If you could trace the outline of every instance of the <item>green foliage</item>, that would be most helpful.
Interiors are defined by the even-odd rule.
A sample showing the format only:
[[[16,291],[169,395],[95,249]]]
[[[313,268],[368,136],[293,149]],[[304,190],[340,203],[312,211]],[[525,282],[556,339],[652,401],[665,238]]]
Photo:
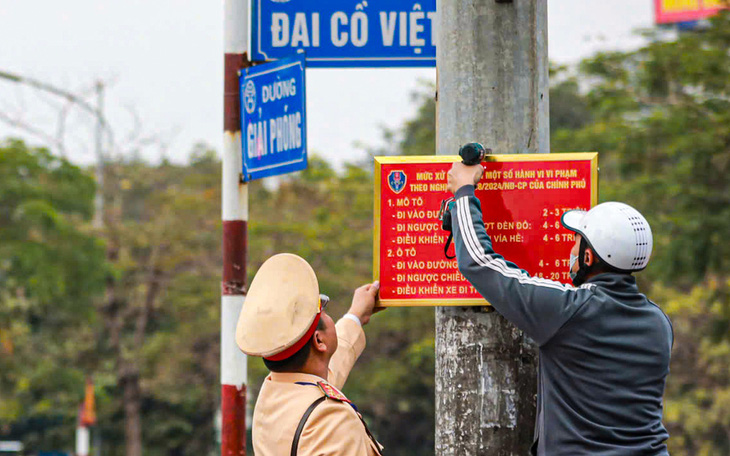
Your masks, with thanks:
[[[0,437],[21,438],[30,449],[71,449],[76,412],[86,375],[93,372],[105,454],[121,455],[131,437],[124,432],[137,417],[144,425],[141,437],[145,454],[197,455],[215,452],[213,421],[218,402],[220,241],[220,163],[211,149],[196,147],[187,165],[141,163],[137,160],[113,163],[108,169],[106,195],[106,231],[93,233],[88,228],[95,185],[89,174],[41,149],[33,149],[16,140],[0,145]],[[681,35],[677,41],[655,40],[635,52],[601,53],[581,63],[572,77],[565,68],[552,69],[551,134],[553,151],[600,151],[601,200],[623,200],[641,210],[652,223],[656,252],[648,269],[638,275],[642,288],[672,317],[675,333],[673,361],[665,399],[665,422],[671,431],[670,450],[676,456],[717,456],[730,454],[730,248],[725,238],[730,234],[730,53],[730,14],[720,14],[705,32]],[[331,312],[336,317],[347,311],[354,288],[372,280],[373,163],[350,164],[340,173],[314,155],[306,172],[250,183],[249,280],[267,257],[280,252],[296,252],[311,261],[323,291],[332,297]],[[368,346],[349,378],[345,393],[356,403],[391,456],[433,454],[434,398],[434,316],[432,308],[393,308],[377,315],[366,329]],[[385,146],[371,154],[434,154],[435,103],[432,84],[415,96],[418,111],[399,130],[384,131]],[[249,359],[250,407],[267,372],[260,359]]]
[[[21,439],[29,450],[71,450],[85,376],[94,374],[98,412],[104,454],[123,454],[129,438],[124,432],[130,421],[130,403],[138,407],[140,420],[145,423],[142,441],[146,454],[210,454],[215,443],[214,417],[218,402],[218,374],[219,366],[220,164],[214,152],[201,146],[194,151],[188,165],[162,164],[156,167],[139,161],[115,163],[107,167],[106,231],[94,233],[87,229],[96,185],[87,173],[42,149],[29,149],[21,142],[11,141],[0,148],[0,437]]]
[[[90,175],[66,161],[53,156],[45,149],[28,148],[22,141],[12,140],[0,145],[0,435],[21,436],[29,448],[70,447],[71,436],[63,432],[74,422],[77,406],[83,394],[84,370],[83,351],[91,348],[88,327],[94,323],[93,297],[102,287],[105,267],[102,243],[87,230],[95,186]]]
[[[590,111],[591,123],[578,126],[568,123],[557,126],[552,136],[552,149],[557,150],[596,150],[600,152],[600,200],[620,200],[637,207],[649,220],[654,232],[654,253],[649,268],[637,276],[648,295],[664,308],[674,322],[675,340],[671,370],[667,385],[665,419],[671,434],[669,444],[672,455],[725,455],[730,453],[730,330],[730,248],[726,241],[730,228],[730,94],[730,13],[723,13],[712,19],[710,28],[700,33],[683,34],[675,41],[656,40],[633,53],[601,53],[581,63],[578,79],[590,82],[585,93],[577,94]]]
[[[575,130],[589,124],[591,120],[591,112],[587,101],[584,96],[580,93],[578,81],[576,77],[562,77],[568,70],[564,67],[551,68],[550,76],[554,79],[550,89],[549,118],[550,116],[550,132],[552,134],[561,129]]]
[[[563,150],[597,150],[601,152],[601,199],[626,200],[647,214],[656,234],[656,252],[647,275],[653,279],[672,281],[687,288],[708,274],[728,274],[730,248],[721,238],[730,231],[730,186],[727,176],[730,170],[730,57],[727,52],[730,42],[730,21],[728,13],[713,19],[713,27],[703,33],[682,35],[676,42],[657,41],[635,52],[600,54],[581,63],[582,77],[593,82],[585,97],[593,114],[594,122],[582,128],[561,128],[553,136],[553,148]]]
[[[221,240],[220,201],[220,163],[213,152],[202,145],[193,151],[188,165],[164,163],[155,166],[139,161],[114,163],[108,173],[107,200],[111,202],[107,224],[110,262],[113,268],[113,274],[104,299],[98,307],[99,319],[97,370],[108,373],[104,382],[98,382],[97,389],[110,399],[100,410],[101,432],[113,442],[109,454],[122,454],[124,438],[129,443],[130,435],[123,436],[119,433],[137,419],[144,424],[141,438],[145,454],[163,454],[190,455],[210,452],[215,440],[214,417],[218,402],[219,340]]]
[[[669,445],[671,454],[686,455],[724,455],[730,453],[730,365],[730,281],[727,277],[723,282],[715,278],[708,278],[687,293],[666,286],[656,285],[652,291],[652,297],[662,303],[674,323],[675,341],[670,379],[668,383],[665,402],[665,420],[671,435]]]

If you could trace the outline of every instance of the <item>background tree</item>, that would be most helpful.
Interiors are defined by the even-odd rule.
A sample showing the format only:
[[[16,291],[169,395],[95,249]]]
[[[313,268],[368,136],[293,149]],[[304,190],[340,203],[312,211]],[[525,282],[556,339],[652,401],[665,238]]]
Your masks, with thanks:
[[[82,398],[82,387],[88,365],[85,355],[92,352],[95,346],[92,328],[96,320],[92,299],[102,288],[105,268],[103,244],[89,230],[95,186],[89,174],[65,160],[55,157],[46,149],[28,147],[22,141],[10,140],[0,145],[0,436],[21,437],[29,448],[70,448],[69,426],[73,430],[78,405]]]
[[[113,162],[107,170],[107,232],[88,230],[94,187],[89,173],[48,153],[15,140],[0,145],[0,438],[21,438],[29,449],[72,449],[76,413],[86,372],[94,372],[104,455],[184,455],[216,452],[214,418],[218,401],[220,220],[220,164],[214,153],[203,146],[196,148],[187,164],[149,163],[136,159]],[[665,422],[670,430],[670,453],[680,456],[722,456],[730,454],[730,270],[728,262],[730,131],[730,21],[727,12],[714,18],[709,29],[667,41],[655,39],[637,51],[598,54],[574,68],[554,68],[551,95],[552,151],[600,151],[600,200],[622,200],[642,210],[653,226],[656,251],[648,269],[638,275],[641,288],[673,318],[675,335],[673,359],[665,397]],[[347,310],[355,287],[372,280],[373,177],[371,159],[335,171],[322,159],[312,155],[307,171],[251,184],[251,204],[249,278],[270,255],[284,251],[298,253],[313,263],[323,291],[333,297],[332,312],[337,317]],[[368,346],[345,387],[391,455],[433,455],[433,309],[393,308],[375,316],[367,328]],[[385,132],[385,145],[372,154],[433,154],[434,89],[428,86],[419,94],[416,114],[399,129]],[[251,407],[266,372],[261,360],[249,358]]]
[[[647,270],[638,275],[641,286],[673,318],[675,337],[673,357],[665,400],[665,421],[670,431],[670,452],[674,455],[730,455],[730,269],[728,236],[730,229],[730,80],[730,14],[725,12],[711,19],[711,27],[700,32],[681,34],[676,41],[664,41],[649,33],[652,42],[635,52],[601,53],[581,63],[577,80],[590,82],[581,94],[573,84],[571,107],[587,105],[591,121],[582,125],[567,122],[557,127],[552,136],[554,150],[596,150],[600,152],[600,200],[620,200],[637,207],[649,220],[653,229],[655,242],[653,258]]]
[[[217,296],[219,279],[217,266],[220,262],[219,179],[220,164],[213,152],[200,145],[193,153],[188,165],[176,165],[166,162],[153,167],[141,161],[119,162],[110,167],[106,199],[112,202],[107,218],[108,256],[113,270],[99,314],[103,324],[98,327],[101,370],[108,372],[108,383],[102,386],[109,390],[109,395],[119,398],[108,405],[102,431],[112,436],[124,429],[125,455],[130,456],[145,454],[197,454],[208,452],[214,439],[214,416],[218,397],[213,385],[217,382],[219,357],[218,308],[212,305]]]

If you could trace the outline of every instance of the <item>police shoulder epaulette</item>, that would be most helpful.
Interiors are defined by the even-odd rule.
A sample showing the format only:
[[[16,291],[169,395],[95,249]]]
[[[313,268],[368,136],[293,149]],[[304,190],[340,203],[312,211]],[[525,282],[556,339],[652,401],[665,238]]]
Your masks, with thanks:
[[[351,400],[347,399],[345,395],[333,386],[323,381],[317,382],[317,384],[326,397],[350,404],[351,404]]]

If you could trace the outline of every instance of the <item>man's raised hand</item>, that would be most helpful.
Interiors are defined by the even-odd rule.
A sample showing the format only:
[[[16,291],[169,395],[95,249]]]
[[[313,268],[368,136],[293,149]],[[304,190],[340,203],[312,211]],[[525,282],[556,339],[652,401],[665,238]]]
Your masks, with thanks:
[[[460,162],[454,162],[447,175],[447,190],[450,192],[455,194],[457,190],[465,185],[472,185],[476,186],[482,176],[484,170],[481,164],[470,166],[468,166]]]

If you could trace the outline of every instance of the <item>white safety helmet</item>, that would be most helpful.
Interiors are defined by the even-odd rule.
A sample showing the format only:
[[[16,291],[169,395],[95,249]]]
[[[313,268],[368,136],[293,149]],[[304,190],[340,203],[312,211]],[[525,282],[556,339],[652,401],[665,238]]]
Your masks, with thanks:
[[[634,208],[626,204],[618,202],[607,202],[598,205],[587,211],[573,210],[565,212],[561,219],[561,223],[568,229],[581,235],[596,254],[600,260],[617,269],[626,272],[643,270],[647,265],[652,252],[653,242],[651,229],[646,219]]]

